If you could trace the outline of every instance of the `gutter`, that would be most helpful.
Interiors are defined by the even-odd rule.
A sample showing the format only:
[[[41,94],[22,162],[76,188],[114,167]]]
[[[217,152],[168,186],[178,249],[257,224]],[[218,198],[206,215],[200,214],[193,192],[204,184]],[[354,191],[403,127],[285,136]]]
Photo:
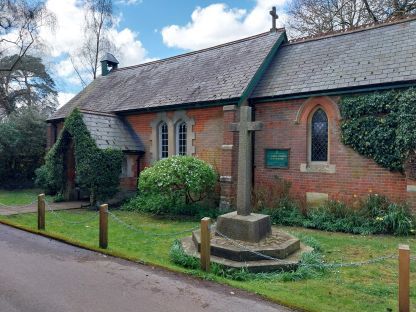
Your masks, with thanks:
[[[367,86],[359,87],[352,87],[342,88],[325,91],[321,91],[302,93],[291,94],[262,97],[249,99],[253,104],[260,103],[279,101],[298,99],[321,96],[329,96],[350,94],[361,93],[366,93],[376,91],[381,91],[395,89],[403,88],[416,87],[416,80],[411,80],[403,82],[403,81],[384,84],[376,84]]]

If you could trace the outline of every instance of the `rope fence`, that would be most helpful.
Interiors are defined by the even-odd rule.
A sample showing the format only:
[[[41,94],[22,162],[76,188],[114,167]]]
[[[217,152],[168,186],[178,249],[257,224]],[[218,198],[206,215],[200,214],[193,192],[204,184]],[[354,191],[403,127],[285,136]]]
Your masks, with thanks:
[[[81,221],[72,221],[68,220],[58,212],[58,209],[54,209],[52,204],[46,201],[44,194],[40,194],[38,199],[28,204],[17,206],[7,205],[0,203],[0,207],[14,208],[19,207],[26,207],[33,206],[37,201],[38,213],[38,230],[45,230],[45,209],[53,215],[63,223],[75,225],[90,223],[99,217],[99,247],[105,249],[108,245],[108,216],[118,224],[136,234],[154,237],[171,237],[191,233],[197,229],[201,229],[201,246],[200,255],[201,269],[208,272],[210,268],[211,233],[223,238],[242,251],[246,251],[264,259],[278,262],[284,260],[273,257],[254,250],[220,232],[216,228],[216,224],[212,224],[210,218],[203,218],[199,226],[179,231],[166,233],[158,233],[134,226],[128,223],[114,213],[108,210],[108,204],[101,205],[99,211],[94,211],[93,215]],[[410,248],[406,245],[400,245],[398,258],[399,262],[399,311],[408,312],[410,305],[409,301],[410,293],[410,261],[416,261],[416,256],[410,256]],[[329,269],[370,265],[393,259],[397,259],[397,254],[389,254],[366,260],[353,262],[336,262],[330,263],[322,262],[318,264],[304,264],[300,263],[299,266],[312,268],[317,267]]]
[[[48,211],[57,218],[60,219],[61,222],[73,225],[76,225],[89,223],[98,217],[98,211],[94,210],[93,213],[93,215],[89,217],[84,220],[80,221],[71,221],[66,219],[60,215],[57,211],[60,211],[56,209],[54,209],[46,200],[45,203]]]
[[[191,233],[191,232],[196,230],[200,228],[198,226],[188,229],[175,232],[164,233],[160,233],[150,232],[146,230],[138,228],[135,227],[127,223],[113,213],[109,211],[108,210],[108,214],[118,223],[129,229],[134,232],[141,234],[153,236],[158,237],[164,237],[175,236],[183,234]]]
[[[32,202],[28,204],[16,205],[18,204],[14,205],[10,205],[4,204],[0,202],[0,207],[9,208],[9,209],[18,208],[25,208],[35,205],[37,202],[37,200],[36,200],[32,201]]]

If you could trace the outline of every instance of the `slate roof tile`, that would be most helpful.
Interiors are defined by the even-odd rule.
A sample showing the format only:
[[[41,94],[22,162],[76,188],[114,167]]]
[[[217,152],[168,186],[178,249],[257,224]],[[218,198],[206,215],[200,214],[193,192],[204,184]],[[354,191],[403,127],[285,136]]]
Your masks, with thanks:
[[[409,81],[416,82],[416,19],[412,19],[390,24],[381,25],[366,29],[298,42],[285,44],[280,47],[278,52],[253,92],[252,97],[288,96],[301,93],[310,88],[309,92],[321,92],[341,88]]]
[[[63,118],[76,107],[93,111],[108,112],[120,112],[129,110],[150,108],[188,103],[202,102],[225,99],[238,99],[241,95],[264,60],[280,36],[284,36],[283,31],[278,32],[269,32],[214,47],[169,58],[162,60],[116,70],[104,77],[99,77],[54,114],[51,119]]]
[[[98,148],[103,149],[107,148],[118,149],[124,151],[136,151],[134,152],[144,151],[144,147],[142,142],[138,135],[130,128],[128,123],[124,122],[121,117],[114,115],[88,112],[82,111],[83,120],[92,137],[95,141]]]

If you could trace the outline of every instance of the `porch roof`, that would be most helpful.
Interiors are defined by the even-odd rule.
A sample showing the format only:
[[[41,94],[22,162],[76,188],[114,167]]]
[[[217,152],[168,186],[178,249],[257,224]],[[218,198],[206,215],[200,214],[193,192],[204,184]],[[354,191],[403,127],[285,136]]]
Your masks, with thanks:
[[[91,112],[83,110],[82,113],[84,122],[92,137],[100,149],[110,148],[117,149],[127,152],[144,152],[144,146],[140,138],[133,130],[127,122],[123,121],[123,118],[112,114],[106,114],[94,112]]]

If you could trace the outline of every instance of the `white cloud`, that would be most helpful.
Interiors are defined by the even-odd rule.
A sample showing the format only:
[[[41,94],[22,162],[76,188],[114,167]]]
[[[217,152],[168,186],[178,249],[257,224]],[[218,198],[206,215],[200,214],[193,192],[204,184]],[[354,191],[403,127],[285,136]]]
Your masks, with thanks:
[[[109,36],[117,49],[119,54],[115,57],[119,60],[121,66],[128,66],[137,64],[149,61],[154,59],[147,58],[148,52],[143,46],[140,40],[137,40],[138,34],[127,28],[120,31],[118,31],[115,29],[110,30]]]
[[[64,105],[65,104],[77,94],[73,93],[59,92],[58,95],[58,107],[60,107]]]
[[[278,11],[279,17],[277,24],[280,28],[286,19],[286,15],[282,9],[287,0],[257,0],[254,8],[249,11],[243,9],[231,8],[222,3],[212,4],[206,7],[198,7],[193,11],[190,22],[184,26],[176,25],[165,26],[161,31],[164,43],[169,47],[175,47],[190,50],[194,50],[203,48],[267,31],[271,28],[271,17],[269,13],[272,6],[276,6]]]
[[[84,15],[82,10],[76,0],[68,0],[64,1],[60,0],[48,0],[46,6],[56,17],[56,26],[54,32],[47,28],[42,28],[40,33],[41,37],[46,44],[46,46],[50,48],[50,53],[53,57],[57,57],[64,53],[67,53],[71,50],[80,49],[82,37],[82,27],[84,20]]]
[[[73,74],[74,73],[74,69],[70,59],[68,58],[61,61],[57,64],[55,66],[56,71],[59,76],[63,77],[67,77]]]
[[[49,10],[56,15],[56,26],[54,31],[46,28],[42,29],[40,34],[45,46],[49,49],[47,52],[55,63],[52,68],[57,80],[63,89],[73,91],[73,87],[78,88],[81,86],[80,81],[74,69],[70,60],[69,55],[80,49],[82,44],[83,36],[82,27],[84,23],[84,13],[79,0],[47,0],[46,5]],[[147,56],[147,51],[143,46],[138,37],[137,33],[128,28],[119,29],[119,23],[122,16],[116,16],[116,21],[109,34],[119,52],[119,55],[115,55],[122,67],[141,63],[150,60]],[[123,0],[123,4],[129,4],[140,3],[142,0]],[[81,73],[85,73],[85,69],[80,68]],[[71,94],[63,92],[64,95]]]

